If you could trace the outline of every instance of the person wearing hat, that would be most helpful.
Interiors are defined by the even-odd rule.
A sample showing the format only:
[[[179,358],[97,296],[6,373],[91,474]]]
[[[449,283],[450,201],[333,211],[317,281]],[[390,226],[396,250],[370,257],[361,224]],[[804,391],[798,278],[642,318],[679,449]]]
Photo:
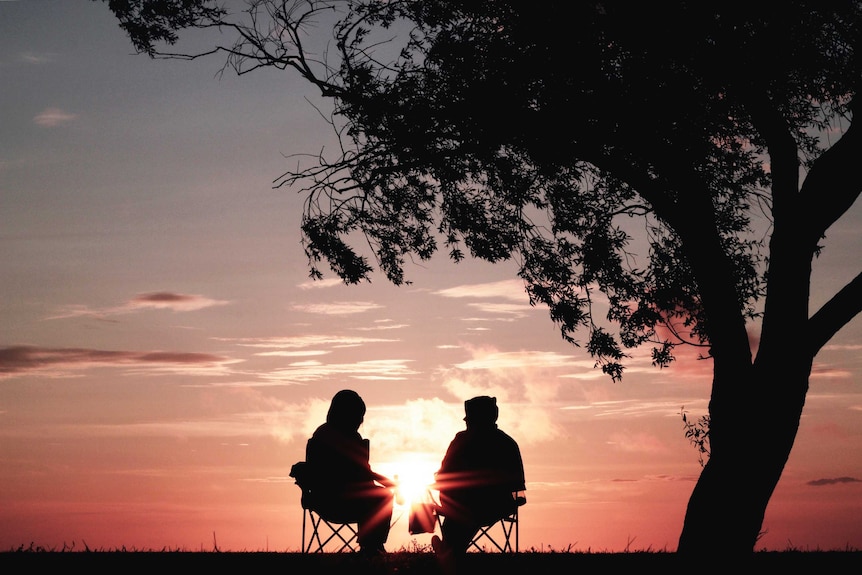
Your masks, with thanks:
[[[515,440],[497,427],[498,409],[495,397],[477,396],[464,402],[466,429],[457,433],[449,446],[435,477],[435,488],[439,490],[442,520],[441,529],[442,538],[434,536],[431,543],[438,553],[457,556],[465,552],[481,526],[488,525],[514,512],[516,504],[513,493],[526,490],[523,463],[519,447]]]
[[[358,523],[358,541],[361,553],[374,555],[385,553],[384,543],[388,540],[392,515],[395,483],[388,478],[373,471],[369,463],[369,440],[361,437],[358,430],[364,419],[366,406],[359,394],[352,390],[341,390],[333,396],[325,422],[316,429],[306,446],[306,461],[311,473],[313,508],[324,517],[334,521]]]

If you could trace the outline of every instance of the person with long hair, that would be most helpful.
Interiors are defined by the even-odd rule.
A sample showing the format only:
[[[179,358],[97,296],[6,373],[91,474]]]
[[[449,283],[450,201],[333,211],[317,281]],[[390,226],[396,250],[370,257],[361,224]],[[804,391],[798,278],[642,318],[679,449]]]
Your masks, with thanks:
[[[358,430],[364,420],[366,405],[358,393],[352,390],[340,390],[332,398],[325,422],[316,429],[306,446],[306,462],[312,475],[311,488],[314,509],[327,519],[343,522],[358,522],[358,541],[361,553],[374,555],[386,552],[384,545],[388,539],[393,508],[395,482],[371,469],[369,461],[369,440],[362,438]]]

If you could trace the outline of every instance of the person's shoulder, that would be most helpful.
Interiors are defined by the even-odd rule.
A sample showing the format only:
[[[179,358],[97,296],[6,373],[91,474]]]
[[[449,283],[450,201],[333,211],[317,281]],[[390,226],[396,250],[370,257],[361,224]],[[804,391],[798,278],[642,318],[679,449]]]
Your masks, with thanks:
[[[501,439],[513,443],[517,444],[516,440],[510,435],[506,432],[499,428],[497,428],[496,431],[496,435]]]
[[[468,430],[463,430],[456,432],[454,436],[452,441],[460,441],[470,436],[470,434]]]
[[[457,432],[456,432],[451,441],[449,446],[457,446],[464,443],[469,441],[472,435],[468,430],[462,430]]]
[[[327,423],[323,423],[315,429],[309,441],[329,443],[342,441],[341,437],[344,436],[335,427]]]

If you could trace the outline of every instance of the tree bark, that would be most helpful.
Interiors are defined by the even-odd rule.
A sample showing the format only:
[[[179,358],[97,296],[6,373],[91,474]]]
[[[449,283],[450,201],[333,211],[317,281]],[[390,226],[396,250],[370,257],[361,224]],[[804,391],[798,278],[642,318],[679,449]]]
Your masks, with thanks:
[[[796,218],[787,217],[777,221],[770,245],[771,255],[767,295],[760,342],[755,361],[736,353],[724,353],[723,345],[737,350],[741,341],[722,341],[714,354],[714,376],[712,397],[710,403],[710,457],[691,496],[678,546],[678,553],[705,555],[739,555],[752,553],[760,536],[767,507],[793,447],[806,397],[814,354],[808,341],[802,334],[806,332],[812,247],[794,233]]]
[[[768,503],[781,476],[795,440],[804,403],[811,363],[796,362],[794,366],[775,363],[748,367],[746,381],[725,382],[715,381],[716,385],[731,385],[743,391],[733,405],[723,407],[718,422],[711,414],[710,439],[711,453],[690,498],[678,546],[678,553],[701,556],[742,555],[752,553],[760,536]],[[782,394],[774,394],[776,384],[781,384]]]

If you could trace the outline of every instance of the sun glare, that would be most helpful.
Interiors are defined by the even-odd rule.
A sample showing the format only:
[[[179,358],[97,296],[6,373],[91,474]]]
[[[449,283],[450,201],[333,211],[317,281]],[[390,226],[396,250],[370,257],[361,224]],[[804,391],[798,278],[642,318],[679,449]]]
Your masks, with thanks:
[[[425,454],[410,453],[394,461],[379,464],[380,472],[394,480],[399,484],[396,490],[396,505],[408,507],[414,502],[426,501],[430,487],[434,481],[434,474],[439,466],[439,461],[433,460]]]

